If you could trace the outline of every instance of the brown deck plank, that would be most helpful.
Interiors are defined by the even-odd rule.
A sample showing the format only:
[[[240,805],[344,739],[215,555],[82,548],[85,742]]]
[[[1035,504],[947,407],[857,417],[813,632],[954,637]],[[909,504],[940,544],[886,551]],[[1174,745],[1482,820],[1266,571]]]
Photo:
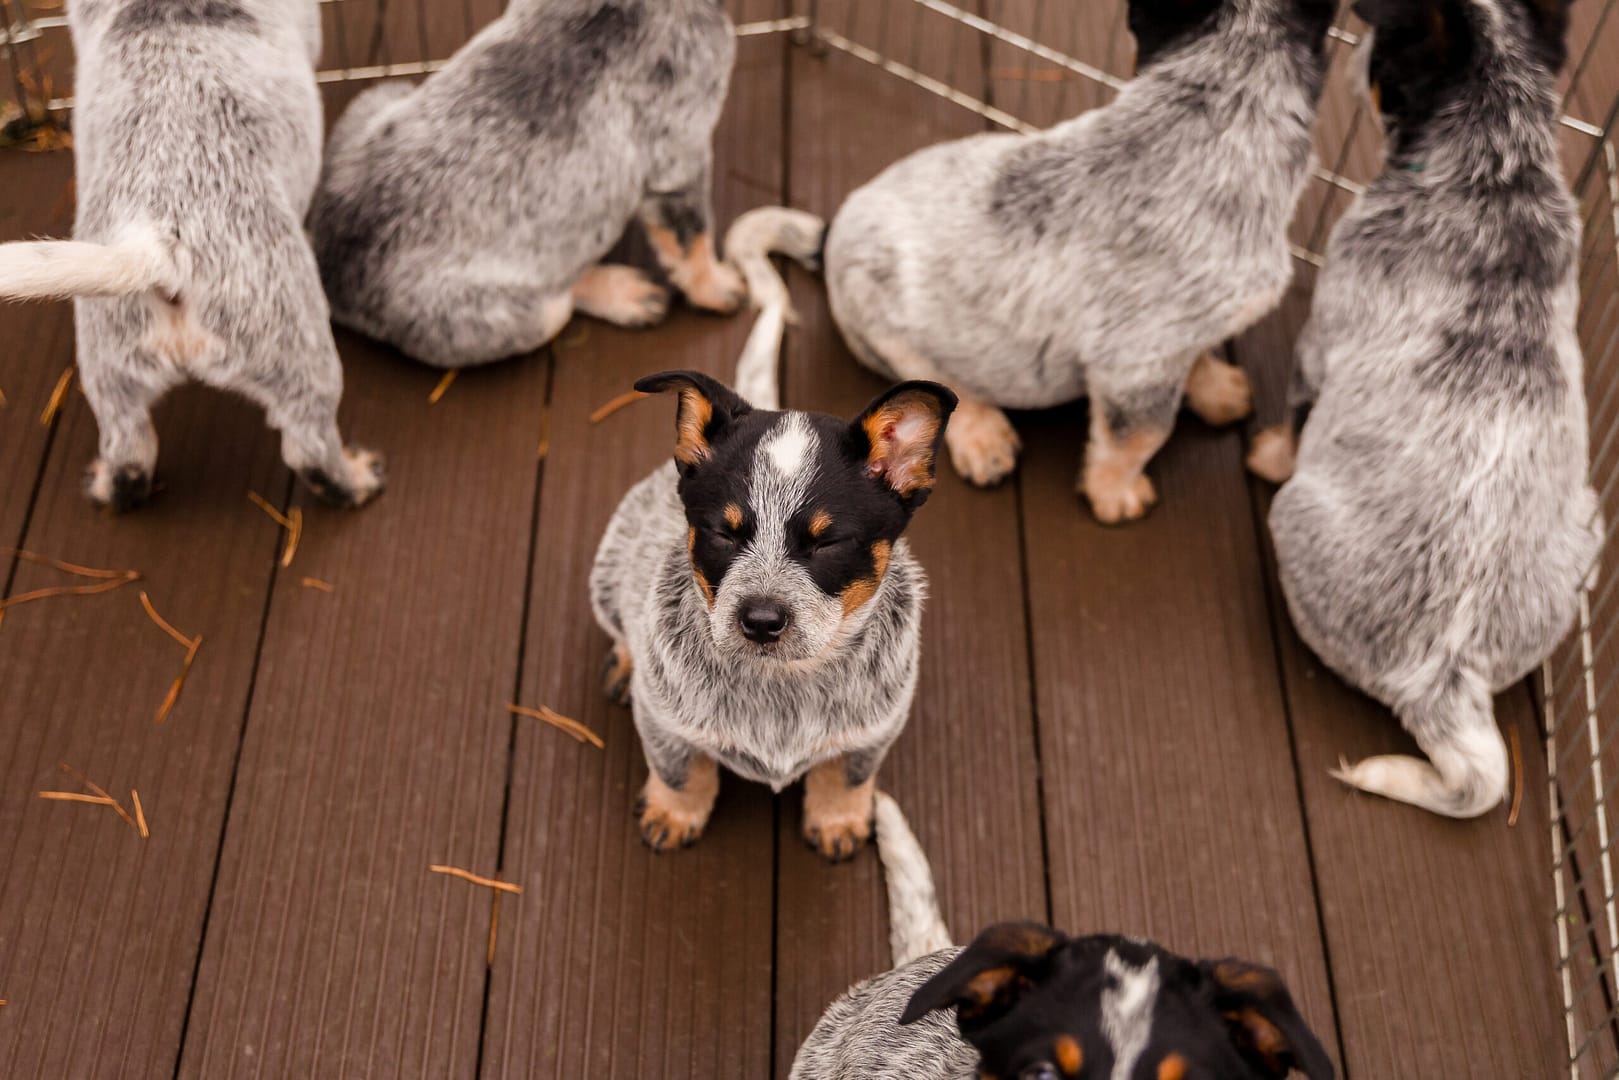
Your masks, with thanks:
[[[503,907],[485,1031],[484,1070],[490,1077],[652,1075],[673,1078],[763,1075],[769,1066],[772,814],[767,790],[727,777],[708,833],[688,851],[657,858],[641,846],[631,808],[647,773],[628,711],[604,700],[598,674],[609,644],[591,617],[586,581],[600,534],[624,492],[673,453],[672,409],[668,401],[643,401],[591,426],[588,414],[651,371],[691,366],[729,379],[752,319],[746,313],[726,321],[682,311],[659,330],[633,334],[590,322],[586,343],[561,353],[557,362],[522,681],[523,703],[548,705],[589,725],[606,739],[603,752],[530,720],[517,726],[502,868],[527,892]],[[781,201],[783,37],[741,41],[730,101],[716,140],[716,203],[721,226],[749,207]],[[562,335],[569,341],[585,327],[577,324]]]
[[[307,521],[295,561],[276,581],[180,1074],[197,1077],[322,1075],[437,1076],[469,1074],[477,1056],[489,905],[484,890],[427,871],[428,864],[447,863],[486,873],[495,866],[509,733],[505,710],[514,684],[537,469],[534,453],[549,375],[544,357],[525,358],[462,374],[438,405],[426,400],[439,375],[358,338],[340,338],[349,382],[342,416],[346,436],[390,455],[390,490],[358,513],[317,509],[298,493]],[[302,586],[304,575],[332,583],[331,594]]]
[[[919,688],[910,725],[883,767],[879,783],[900,801],[932,862],[944,913],[961,941],[995,919],[1046,917],[1035,753],[1015,484],[988,493],[971,490],[941,460],[937,492],[919,513],[908,536],[930,579]],[[801,803],[795,788],[779,801],[777,923],[776,1075],[785,1076],[798,1046],[828,1003],[852,983],[891,966],[885,897],[877,858],[868,850],[851,865],[829,867],[801,841]],[[833,213],[849,191],[913,148],[983,130],[982,120],[839,52],[818,58],[796,49],[791,56],[793,117],[789,186],[794,204],[824,215]],[[828,313],[824,284],[794,271],[793,294],[803,324],[789,341],[784,391],[788,404],[852,416],[886,384],[860,368],[846,350]],[[944,27],[922,25],[930,47],[952,42]]]
[[[1524,750],[1524,797],[1519,824],[1508,830],[1505,809],[1462,823],[1349,790],[1326,774],[1343,756],[1353,761],[1375,753],[1415,753],[1415,747],[1386,708],[1348,688],[1310,653],[1291,628],[1271,566],[1266,568],[1309,827],[1348,1072],[1360,1076],[1421,1076],[1454,1071],[1457,1047],[1465,1047],[1470,1075],[1503,1078],[1550,1074],[1565,1060],[1552,938],[1545,758],[1528,694],[1520,688],[1497,697],[1496,709],[1503,726],[1517,725]],[[1307,311],[1306,298],[1295,292],[1286,307],[1238,342],[1242,363],[1254,379],[1262,416],[1280,416],[1293,339]],[[1270,493],[1255,481],[1253,491],[1261,521],[1268,512]],[[1261,539],[1271,560],[1267,530]]]

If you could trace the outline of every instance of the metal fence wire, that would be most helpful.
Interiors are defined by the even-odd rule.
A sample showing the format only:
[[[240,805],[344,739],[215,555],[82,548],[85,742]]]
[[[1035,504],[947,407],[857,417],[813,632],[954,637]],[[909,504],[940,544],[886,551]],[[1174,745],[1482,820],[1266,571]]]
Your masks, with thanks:
[[[839,50],[1012,131],[1034,131],[1110,100],[1132,73],[1135,53],[1120,0],[727,0],[740,36],[787,34],[807,50]],[[1619,920],[1614,843],[1619,817],[1619,542],[1610,540],[1587,579],[1574,632],[1545,663],[1540,679],[1552,828],[1549,851],[1556,909],[1548,913],[1555,936],[1571,1078],[1619,1076]],[[1564,89],[1564,163],[1584,216],[1579,331],[1586,359],[1594,481],[1608,522],[1619,521],[1619,85],[1619,0],[1574,4]],[[322,83],[421,75],[439,68],[453,48],[501,13],[505,0],[321,0],[325,46]],[[1380,133],[1342,76],[1361,28],[1346,6],[1331,32],[1331,71],[1317,126],[1318,166],[1295,217],[1292,236],[1299,288],[1309,289],[1334,220],[1381,164]],[[62,0],[0,0],[0,144],[63,145],[39,133],[70,129],[72,57]]]

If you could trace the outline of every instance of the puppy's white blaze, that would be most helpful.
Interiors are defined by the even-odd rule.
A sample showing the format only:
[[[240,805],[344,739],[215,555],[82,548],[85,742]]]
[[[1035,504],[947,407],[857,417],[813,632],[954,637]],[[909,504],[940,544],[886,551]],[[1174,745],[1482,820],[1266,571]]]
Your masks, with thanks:
[[[792,477],[803,469],[808,458],[812,440],[811,434],[802,417],[796,414],[789,414],[784,423],[780,424],[766,439],[761,448],[766,458],[783,477]]]
[[[1105,970],[1118,984],[1102,992],[1101,1017],[1103,1033],[1114,1050],[1114,1066],[1111,1074],[1112,1080],[1129,1080],[1150,1038],[1152,1014],[1159,988],[1158,960],[1155,956],[1140,968],[1130,967],[1111,950],[1105,960]]]

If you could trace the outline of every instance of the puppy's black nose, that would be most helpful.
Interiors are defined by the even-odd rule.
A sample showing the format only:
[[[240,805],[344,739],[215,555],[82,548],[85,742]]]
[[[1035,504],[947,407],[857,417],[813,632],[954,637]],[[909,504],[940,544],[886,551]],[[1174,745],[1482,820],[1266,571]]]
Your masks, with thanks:
[[[790,624],[790,615],[786,607],[776,600],[761,598],[749,598],[742,604],[739,620],[743,635],[751,641],[762,644],[768,644],[780,638]]]

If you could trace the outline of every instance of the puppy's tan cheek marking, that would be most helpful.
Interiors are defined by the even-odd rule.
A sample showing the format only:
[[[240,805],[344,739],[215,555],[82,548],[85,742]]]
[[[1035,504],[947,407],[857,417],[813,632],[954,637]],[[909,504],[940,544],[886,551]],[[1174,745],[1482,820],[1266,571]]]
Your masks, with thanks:
[[[728,503],[724,510],[724,520],[728,527],[734,530],[740,528],[743,522],[743,512],[741,507],[734,503]]]
[[[830,527],[833,521],[830,515],[825,509],[820,509],[813,514],[808,524],[808,531],[812,537],[821,537]]]
[[[891,545],[886,541],[878,541],[872,545],[874,572],[872,577],[865,577],[857,579],[844,588],[840,594],[844,616],[847,617],[857,610],[874,596],[885,573],[891,554]]]
[[[1065,1076],[1077,1076],[1083,1064],[1083,1051],[1077,1040],[1071,1036],[1063,1035],[1055,1041],[1053,1048],[1055,1062]]]
[[[1186,1060],[1176,1053],[1170,1053],[1160,1061],[1157,1071],[1157,1080],[1184,1080],[1186,1069]]]
[[[688,529],[688,551],[694,577],[704,595],[708,607],[712,609],[715,603],[715,598],[713,590],[705,575],[697,564],[695,555],[696,529],[693,527]]]
[[[697,465],[709,455],[709,444],[704,433],[712,417],[712,405],[701,393],[689,388],[682,388],[679,393],[679,414],[675,457],[684,464]]]

